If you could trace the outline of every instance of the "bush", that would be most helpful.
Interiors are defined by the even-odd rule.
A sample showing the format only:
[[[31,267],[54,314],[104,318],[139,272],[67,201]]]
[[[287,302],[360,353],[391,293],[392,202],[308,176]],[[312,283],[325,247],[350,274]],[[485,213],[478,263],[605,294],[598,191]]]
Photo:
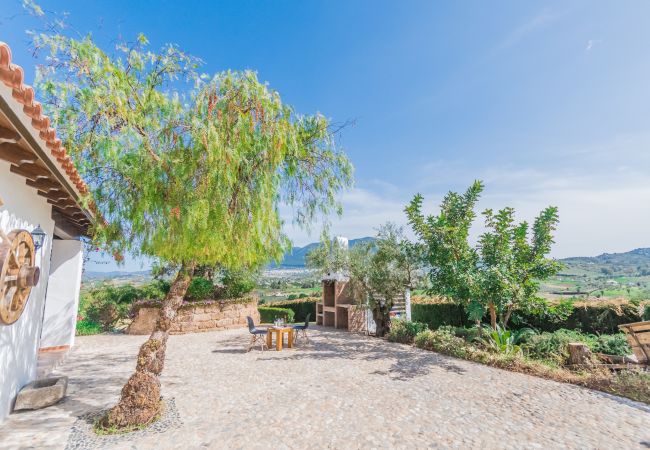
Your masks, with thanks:
[[[230,270],[232,271],[226,271],[222,279],[223,289],[220,294],[224,298],[240,298],[249,293],[256,287],[256,283],[254,274],[244,270],[236,271]]]
[[[593,351],[610,355],[615,355],[624,356],[632,354],[632,351],[629,345],[625,334],[621,333],[609,335],[602,335],[598,336],[592,348]]]
[[[465,340],[456,336],[447,329],[437,330],[438,331],[426,330],[421,332],[416,335],[414,339],[415,345],[420,348],[462,358],[466,357],[468,345]]]
[[[197,277],[192,279],[188,288],[185,298],[189,301],[200,301],[212,298],[215,290],[212,281],[202,277]]]
[[[305,322],[307,314],[311,314],[310,317],[311,322],[316,320],[316,304],[321,300],[314,298],[303,298],[305,299],[290,300],[271,303],[272,307],[278,307],[290,309],[294,312],[296,322]]]
[[[638,307],[632,303],[628,303],[600,301],[592,303],[580,303],[570,304],[563,301],[561,308],[555,307],[550,310],[562,309],[561,313],[540,314],[516,312],[508,325],[509,329],[532,327],[538,330],[551,332],[561,329],[575,329],[594,334],[614,334],[619,332],[618,325],[643,320]],[[467,314],[462,306],[447,302],[423,299],[414,299],[412,306],[412,320],[425,323],[434,331],[442,326],[465,327],[473,325],[467,318]],[[650,312],[648,308],[646,313],[650,316]],[[567,319],[558,320],[560,316]],[[645,306],[650,309],[650,304]]]
[[[263,323],[272,323],[275,319],[279,318],[283,318],[287,323],[294,323],[294,314],[293,310],[287,308],[265,307],[257,307],[260,314],[260,321]]]
[[[399,319],[391,320],[390,330],[387,337],[389,341],[409,344],[413,342],[416,335],[428,329],[427,325],[423,323],[410,321]]]
[[[100,325],[102,331],[112,331],[114,327],[119,321],[128,318],[129,306],[128,304],[121,304],[114,302],[112,297],[107,296],[98,296],[90,299],[85,311],[86,317],[89,321]]]
[[[650,320],[650,304],[646,304],[647,305],[644,305],[642,318],[645,322],[646,321]]]
[[[298,299],[298,295],[296,294],[291,294],[286,298],[289,300],[294,300]]]
[[[538,359],[549,360],[563,365],[569,356],[568,349],[568,344],[572,342],[581,342],[587,345],[592,351],[614,355],[618,355],[622,356],[630,354],[631,350],[623,334],[597,336],[589,334],[585,334],[578,331],[563,329],[552,332],[544,332],[530,337],[524,346],[529,356]]]
[[[102,328],[100,324],[87,319],[77,321],[76,326],[76,335],[79,336],[91,335],[98,334],[102,332]]]
[[[418,302],[412,303],[412,320],[418,322],[424,323],[428,325],[429,329],[435,330],[442,326],[465,327],[470,324],[467,315],[462,306],[451,303],[440,302],[422,303]]]

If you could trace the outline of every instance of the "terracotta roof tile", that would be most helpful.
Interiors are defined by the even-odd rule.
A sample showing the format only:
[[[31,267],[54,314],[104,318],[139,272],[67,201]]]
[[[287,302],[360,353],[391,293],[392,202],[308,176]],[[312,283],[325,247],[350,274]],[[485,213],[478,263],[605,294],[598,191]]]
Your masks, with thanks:
[[[35,95],[32,87],[24,84],[24,70],[19,66],[12,63],[11,48],[5,43],[0,40],[0,81],[6,86],[12,89],[12,95],[23,107],[24,114],[31,119],[32,126],[39,132],[39,136],[44,140],[46,146],[56,160],[60,162],[69,180],[83,194],[88,193],[88,188],[79,175],[71,159],[62,145],[61,140],[57,138],[55,130],[50,127],[50,119],[42,113],[42,104],[34,100]]]

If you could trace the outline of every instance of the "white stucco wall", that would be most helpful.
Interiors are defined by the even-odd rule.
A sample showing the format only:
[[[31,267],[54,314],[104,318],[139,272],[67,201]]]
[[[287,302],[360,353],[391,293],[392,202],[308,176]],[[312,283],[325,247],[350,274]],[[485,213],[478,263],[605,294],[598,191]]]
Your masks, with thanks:
[[[68,345],[72,347],[74,340],[83,260],[83,246],[81,242],[76,240],[61,240],[57,239],[52,242],[49,279],[47,288],[43,326],[41,336],[40,348],[56,347]]]
[[[27,186],[24,178],[10,172],[8,163],[0,160],[0,194],[5,204],[0,209],[0,227],[6,232],[21,228],[30,231],[39,224],[47,234],[43,248],[38,251],[36,262],[41,271],[40,283],[33,288],[22,316],[12,325],[0,325],[0,423],[4,420],[10,411],[16,394],[22,387],[34,378],[36,374],[37,360],[46,288],[48,279],[50,254],[54,224],[51,218],[51,207],[43,197],[38,196],[36,190]]]

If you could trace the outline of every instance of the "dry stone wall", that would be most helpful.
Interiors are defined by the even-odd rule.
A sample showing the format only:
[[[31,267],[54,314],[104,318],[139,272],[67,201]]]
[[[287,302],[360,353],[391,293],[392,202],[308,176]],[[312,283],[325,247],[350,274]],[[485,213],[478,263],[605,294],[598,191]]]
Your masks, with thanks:
[[[247,323],[246,317],[251,316],[256,324],[260,321],[257,298],[253,298],[246,302],[239,300],[235,302],[230,301],[202,303],[195,305],[189,303],[182,306],[177,315],[172,326],[171,334],[179,334],[230,329],[246,327]],[[159,307],[153,306],[145,306],[138,309],[132,322],[126,330],[126,334],[150,334],[153,330],[160,311]]]

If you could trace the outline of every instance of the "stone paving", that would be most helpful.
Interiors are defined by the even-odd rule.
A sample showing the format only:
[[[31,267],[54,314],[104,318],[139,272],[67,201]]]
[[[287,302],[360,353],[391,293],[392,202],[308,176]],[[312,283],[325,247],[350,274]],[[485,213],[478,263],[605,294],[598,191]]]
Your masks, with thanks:
[[[254,350],[245,354],[248,337],[246,330],[239,330],[171,336],[166,367],[162,379],[164,397],[174,399],[181,424],[160,433],[140,433],[136,439],[104,447],[143,449],[257,448],[262,449],[346,448],[578,448],[617,449],[650,447],[650,407],[579,387],[500,370],[377,339],[326,329],[311,330],[312,344],[278,352]],[[77,418],[109,407],[116,400],[122,385],[133,369],[135,356],[145,336],[101,335],[81,338],[58,372],[70,376],[69,396],[64,402],[44,410],[15,414],[0,427],[0,448],[64,449],[68,443]]]

